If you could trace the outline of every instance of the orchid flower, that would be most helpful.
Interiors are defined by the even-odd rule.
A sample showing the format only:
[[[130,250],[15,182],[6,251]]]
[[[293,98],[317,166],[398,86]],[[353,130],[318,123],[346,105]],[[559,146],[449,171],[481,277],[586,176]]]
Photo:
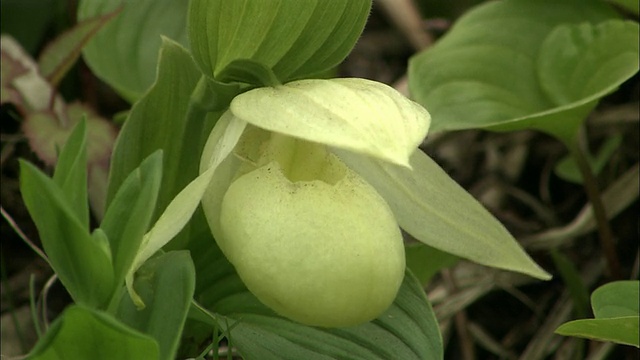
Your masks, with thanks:
[[[279,314],[307,325],[332,327],[356,325],[376,318],[393,302],[404,276],[405,260],[401,227],[421,241],[484,264],[522,272],[540,278],[549,278],[517,245],[503,227],[423,153],[417,148],[428,132],[431,117],[426,110],[387,85],[364,79],[347,78],[326,80],[302,80],[272,87],[257,88],[236,96],[211,132],[201,158],[200,175],[177,196],[145,238],[127,278],[128,291],[139,306],[143,304],[132,289],[133,273],[147,259],[176,235],[201,203],[214,238],[247,287],[259,300]],[[484,248],[498,251],[495,258],[484,252]],[[468,247],[469,241],[455,241],[471,239],[479,244]],[[507,239],[506,243],[496,246],[496,239]],[[449,195],[453,204],[446,203]]]

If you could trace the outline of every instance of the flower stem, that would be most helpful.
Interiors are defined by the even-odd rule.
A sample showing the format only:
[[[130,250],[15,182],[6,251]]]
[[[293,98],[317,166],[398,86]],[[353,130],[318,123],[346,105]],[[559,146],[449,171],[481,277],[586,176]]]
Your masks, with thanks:
[[[576,162],[583,178],[583,185],[591,204],[598,228],[600,243],[607,261],[610,276],[615,279],[622,279],[622,274],[618,257],[616,253],[613,235],[609,222],[607,218],[606,212],[597,183],[596,179],[588,162],[579,144],[578,136],[573,141],[567,142],[567,146],[572,156]]]

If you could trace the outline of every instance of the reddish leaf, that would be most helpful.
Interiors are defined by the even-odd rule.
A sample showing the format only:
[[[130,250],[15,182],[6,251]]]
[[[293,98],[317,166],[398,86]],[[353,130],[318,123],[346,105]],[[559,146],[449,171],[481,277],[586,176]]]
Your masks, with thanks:
[[[55,87],[79,57],[82,49],[89,40],[107,23],[114,18],[120,13],[121,7],[113,12],[108,13],[104,15],[91,18],[78,23],[74,27],[58,36],[54,41],[48,44],[41,54],[38,61],[41,74]]]

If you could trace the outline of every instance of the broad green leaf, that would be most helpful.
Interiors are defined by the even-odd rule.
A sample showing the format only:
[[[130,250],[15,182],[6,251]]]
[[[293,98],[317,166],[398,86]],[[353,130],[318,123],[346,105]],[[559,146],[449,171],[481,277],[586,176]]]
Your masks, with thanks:
[[[364,178],[385,198],[395,215],[401,228],[423,243],[438,249],[470,260],[485,265],[523,273],[541,279],[550,279],[550,275],[533,262],[507,230],[478,202],[452,179],[432,160],[420,150],[415,150],[410,159],[410,164],[413,170],[368,157],[336,149],[335,151],[342,160]]]
[[[640,317],[636,316],[621,317],[597,319],[586,319],[571,321],[560,326],[555,332],[558,334],[566,336],[572,336],[602,341],[607,341],[640,347],[640,335],[638,325],[640,321]]]
[[[107,360],[118,359],[122,360],[159,359],[158,345],[153,339],[126,326],[108,314],[80,306],[72,305],[66,309],[60,317],[54,322],[45,335],[38,343],[28,358],[34,360],[57,360],[80,359]]]
[[[436,319],[420,285],[413,275],[408,272],[394,304],[375,321],[354,327],[327,329],[304,326],[279,317],[263,305],[246,289],[230,263],[226,260],[210,236],[192,244],[191,251],[197,271],[197,286],[195,299],[214,313],[212,321],[217,321],[220,328],[227,330],[227,336],[245,359],[326,359],[331,358],[368,359],[443,359],[442,341]]]
[[[158,55],[158,50],[161,46],[161,35],[172,38],[182,44],[187,44],[186,21],[188,1],[162,0],[139,0],[135,1],[117,0],[84,0],[79,3],[78,17],[80,21],[109,13],[121,7],[122,10],[118,17],[105,26],[87,45],[83,50],[84,59],[95,74],[115,89],[126,99],[132,102],[140,98],[151,85],[154,80]]]
[[[143,236],[150,226],[152,217],[154,213],[162,176],[162,155],[160,150],[151,155],[125,179],[106,212],[100,227],[108,236],[112,252],[114,273],[114,282],[117,287],[121,284],[135,257],[142,242]]]
[[[46,254],[52,267],[75,302],[92,307],[105,306],[113,289],[113,272],[110,255],[102,243],[95,241],[70,207],[74,206],[67,200],[64,192],[53,181],[32,165],[25,162],[20,163],[21,184],[20,189],[26,206],[35,223]]]
[[[622,141],[622,135],[618,135],[609,138],[599,149],[597,155],[593,157],[588,154],[587,155],[590,166],[594,174],[599,174],[614,153],[619,147]],[[561,159],[554,169],[556,174],[557,175],[565,180],[575,183],[581,184],[583,182],[582,175],[575,160],[569,155]]]
[[[147,94],[134,105],[120,133],[112,157],[108,201],[112,200],[120,185],[131,172],[138,167],[143,160],[160,148],[163,152],[163,173],[162,184],[156,208],[162,210],[185,185],[197,175],[197,162],[192,161],[199,158],[202,144],[212,126],[211,121],[205,121],[204,113],[192,118],[187,117],[190,107],[190,97],[201,76],[187,51],[177,43],[165,38],[160,53],[157,79]],[[156,212],[156,218],[160,212]]]
[[[159,345],[160,355],[159,359],[171,360],[175,358],[181,335],[194,292],[195,286],[195,271],[189,253],[185,251],[172,251],[149,260],[138,272],[135,281],[135,287],[138,294],[140,294],[146,305],[145,310],[138,310],[127,294],[123,294],[122,300],[117,312],[117,317],[124,323],[135,329],[153,337]]]
[[[595,290],[592,294],[592,307],[596,318],[609,318],[631,316],[640,316],[640,282],[636,280],[628,280],[626,281],[618,281],[609,283],[602,286]]]
[[[591,301],[595,319],[586,319],[571,321],[560,326],[555,332],[561,335],[580,337],[603,341],[608,341],[640,347],[640,282],[636,280],[610,282],[600,287],[592,293]]]
[[[56,168],[53,176],[53,180],[58,187],[62,190],[71,209],[82,226],[85,231],[89,232],[89,214],[87,194],[87,174],[86,133],[86,121],[81,121],[74,129],[67,140],[60,154]]]
[[[418,278],[421,284],[427,284],[432,277],[439,271],[442,269],[453,266],[459,259],[459,258],[451,254],[439,250],[433,247],[420,243],[406,245],[405,249],[407,268]]]
[[[83,46],[107,23],[118,14],[118,9],[114,12],[88,19],[77,24],[72,28],[59,36],[52,42],[48,44],[39,57],[38,63],[40,72],[52,85],[56,86],[79,57]]]
[[[424,140],[430,123],[430,115],[425,109],[406,98],[389,86],[369,80],[350,78],[348,79],[314,80],[302,80],[275,87],[258,88],[244,93],[233,99],[230,108],[233,115],[251,124],[263,129],[372,156],[408,167],[409,154]]]
[[[409,71],[410,91],[417,101],[429,109],[434,119],[433,130],[449,130],[475,128],[490,128],[496,130],[511,130],[534,128],[551,133],[563,139],[574,136],[576,129],[595,105],[598,99],[612,91],[638,70],[638,23],[611,20],[615,15],[607,5],[598,1],[556,0],[512,0],[482,4],[468,12],[436,45],[411,59]]]
[[[371,5],[371,0],[354,0],[350,1],[334,0],[327,1],[271,0],[254,1],[246,0],[195,0],[190,3],[188,24],[191,49],[198,65],[206,75],[218,79],[218,75],[235,60],[252,60],[271,69],[282,83],[322,72],[340,63],[352,49],[363,28],[369,13]]]

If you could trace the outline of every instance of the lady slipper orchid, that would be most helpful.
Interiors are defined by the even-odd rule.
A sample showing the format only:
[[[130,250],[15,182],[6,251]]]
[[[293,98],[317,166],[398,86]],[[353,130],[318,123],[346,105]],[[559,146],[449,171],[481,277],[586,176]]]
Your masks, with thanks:
[[[253,89],[235,97],[210,134],[202,155],[199,175],[176,196],[144,238],[126,278],[128,291],[138,308],[145,305],[133,289],[133,274],[148,259],[172,239],[188,222],[197,207],[201,203],[215,240],[251,292],[277,313],[304,324],[328,327],[351,326],[377,318],[393,302],[404,275],[405,259],[400,227],[422,242],[442,250],[489,266],[520,272],[541,279],[551,278],[523,250],[503,226],[434,162],[417,148],[426,135],[431,117],[426,110],[384,84],[362,79],[295,80],[283,85]]]
[[[248,124],[229,155],[217,167],[202,201],[202,206],[216,241],[251,292],[279,314],[308,325],[331,327],[356,325],[376,318],[392,303],[404,277],[405,261],[403,241],[399,227],[387,203],[368,182],[342,162],[331,150],[337,148],[407,166],[409,157],[426,135],[430,120],[428,112],[386,85],[362,79],[335,79],[331,80],[303,80],[271,88],[259,88],[237,96],[214,129],[203,153],[202,174],[210,169],[209,160],[215,157],[231,124]]]

